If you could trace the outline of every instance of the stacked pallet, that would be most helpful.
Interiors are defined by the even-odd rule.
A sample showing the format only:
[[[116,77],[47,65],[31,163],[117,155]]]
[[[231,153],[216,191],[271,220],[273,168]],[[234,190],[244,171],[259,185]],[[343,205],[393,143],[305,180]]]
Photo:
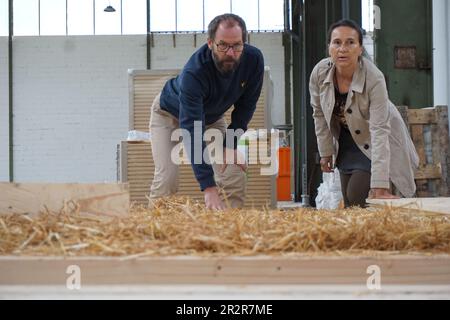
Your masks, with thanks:
[[[179,70],[135,70],[130,72],[129,83],[129,103],[130,115],[129,130],[149,131],[150,108],[155,97],[161,90],[167,80],[178,74]],[[146,142],[138,143],[122,141],[120,148],[120,181],[129,183],[131,201],[138,204],[148,204],[147,198],[154,173],[154,166],[151,151],[151,144]],[[247,196],[244,206],[249,207],[275,206],[275,175],[261,175],[261,169],[267,166],[259,163],[249,165],[248,172]],[[270,108],[270,101],[271,85],[269,71],[265,71],[263,89],[257,104],[257,109],[249,125],[249,129],[271,129]],[[203,195],[195,178],[190,164],[181,164],[179,168],[179,195],[192,197],[194,199],[202,199]],[[228,124],[231,120],[231,109],[224,115]]]
[[[418,197],[446,197],[450,196],[450,161],[449,138],[448,115],[448,110],[447,106],[438,106],[434,108],[412,109],[408,109],[408,107],[400,106],[399,109],[405,122],[409,128],[410,133],[419,156],[420,164],[419,168],[415,176]]]

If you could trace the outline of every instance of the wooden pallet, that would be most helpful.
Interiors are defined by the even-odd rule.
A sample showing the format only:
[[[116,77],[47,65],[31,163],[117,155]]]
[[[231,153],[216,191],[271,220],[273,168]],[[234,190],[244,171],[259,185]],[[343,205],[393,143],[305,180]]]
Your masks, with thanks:
[[[434,108],[414,109],[408,109],[408,107],[400,106],[398,108],[405,122],[409,128],[410,133],[420,159],[420,166],[415,176],[418,197],[446,197],[450,196],[450,161],[448,115],[448,110],[447,106],[438,106]]]
[[[180,70],[135,70],[130,72],[129,85],[130,99],[129,103],[130,113],[129,130],[136,130],[148,132],[150,109],[154,98],[161,90],[167,80],[177,75]],[[150,143],[139,143],[122,141],[120,145],[120,181],[129,183],[131,202],[146,205],[148,202],[147,198],[153,178],[154,170]],[[264,206],[275,207],[276,203],[275,175],[261,175],[261,169],[267,167],[260,164],[249,165],[248,175],[247,194],[245,202],[245,207],[260,207]],[[249,125],[249,129],[271,129],[270,109],[268,103],[271,94],[269,73],[266,69],[264,80],[263,91],[257,104],[257,109]],[[188,196],[194,199],[203,200],[203,195],[195,178],[190,164],[182,164],[179,168],[180,172],[179,179],[179,188],[178,195]],[[231,118],[231,109],[224,115],[228,124]]]

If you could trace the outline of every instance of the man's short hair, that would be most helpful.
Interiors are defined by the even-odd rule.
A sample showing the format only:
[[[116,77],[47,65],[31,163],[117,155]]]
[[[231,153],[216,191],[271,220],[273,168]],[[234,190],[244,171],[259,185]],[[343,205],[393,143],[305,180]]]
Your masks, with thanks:
[[[208,28],[208,38],[214,41],[216,32],[219,26],[222,22],[226,22],[227,23],[226,27],[232,27],[238,24],[242,31],[242,37],[243,43],[246,43],[247,39],[247,30],[245,22],[242,18],[237,15],[229,13],[225,14],[224,14],[217,16],[209,23]]]

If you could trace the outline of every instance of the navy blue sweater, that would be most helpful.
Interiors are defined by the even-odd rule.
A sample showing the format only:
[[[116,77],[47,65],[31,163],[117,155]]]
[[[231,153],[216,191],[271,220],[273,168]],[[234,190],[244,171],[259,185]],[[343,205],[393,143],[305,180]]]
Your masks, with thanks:
[[[194,151],[194,121],[202,121],[202,135],[205,131],[205,126],[213,123],[220,119],[229,108],[234,105],[230,123],[228,129],[238,129],[247,130],[247,126],[253,115],[262,87],[264,71],[264,63],[263,56],[260,50],[250,45],[246,44],[242,53],[239,66],[234,72],[226,76],[222,75],[217,69],[212,58],[212,53],[206,44],[194,53],[188,61],[179,76],[168,81],[162,91],[160,101],[161,108],[179,119],[180,128],[188,130],[191,137],[191,144],[188,153],[191,160],[193,170],[202,190],[216,185],[212,166],[202,160],[200,164],[195,164],[192,158]],[[204,141],[202,147],[202,155],[206,145]]]

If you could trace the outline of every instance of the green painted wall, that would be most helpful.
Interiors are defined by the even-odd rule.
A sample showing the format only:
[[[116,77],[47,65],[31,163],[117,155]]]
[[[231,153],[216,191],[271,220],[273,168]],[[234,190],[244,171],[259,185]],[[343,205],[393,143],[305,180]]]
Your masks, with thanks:
[[[415,108],[433,107],[432,45],[432,0],[375,0],[375,5],[379,6],[381,14],[381,29],[375,31],[375,59],[378,66],[385,75],[391,100],[397,105],[404,105]],[[396,47],[410,47],[408,56],[412,57],[415,50],[415,59],[408,59],[407,68],[395,68],[396,52]],[[397,56],[401,55],[397,50]]]

